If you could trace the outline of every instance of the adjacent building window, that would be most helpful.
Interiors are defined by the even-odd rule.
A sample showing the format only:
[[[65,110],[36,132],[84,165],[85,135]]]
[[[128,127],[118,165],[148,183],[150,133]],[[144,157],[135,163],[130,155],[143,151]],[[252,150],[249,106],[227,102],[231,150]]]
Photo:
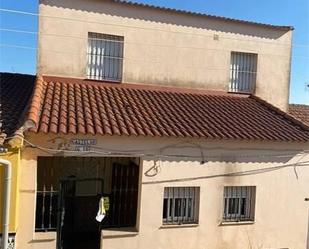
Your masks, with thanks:
[[[256,186],[228,186],[224,188],[224,208],[223,221],[227,222],[232,221],[254,221],[255,206],[255,202]]]
[[[123,50],[124,38],[120,36],[111,35],[95,33],[88,33],[88,56],[87,77],[90,79],[102,80],[117,81],[121,81],[122,77],[123,59]]]
[[[255,89],[257,69],[257,54],[247,53],[235,52],[231,53],[230,76],[230,80],[229,91],[234,92],[253,93]]]
[[[163,224],[183,224],[198,223],[199,196],[200,191],[199,187],[167,187],[164,189],[163,212]]]

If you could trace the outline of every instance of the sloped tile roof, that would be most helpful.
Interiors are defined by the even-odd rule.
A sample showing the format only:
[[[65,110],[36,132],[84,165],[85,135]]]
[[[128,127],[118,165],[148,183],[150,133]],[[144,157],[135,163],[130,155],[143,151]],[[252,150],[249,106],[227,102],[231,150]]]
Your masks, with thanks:
[[[289,114],[300,120],[309,126],[309,105],[294,104],[290,104],[289,107]]]
[[[143,136],[172,137],[191,137],[196,138],[219,139],[261,140],[272,141],[309,141],[309,128],[292,117],[258,98],[246,95],[229,94],[222,92],[216,92],[160,87],[132,84],[116,84],[86,80],[68,78],[46,77],[38,78],[27,120],[34,125],[31,132],[76,134]]]
[[[12,136],[21,126],[26,113],[26,108],[31,98],[32,93],[35,83],[35,76],[31,75],[20,74],[14,73],[0,73],[0,134],[4,135],[8,137]]]

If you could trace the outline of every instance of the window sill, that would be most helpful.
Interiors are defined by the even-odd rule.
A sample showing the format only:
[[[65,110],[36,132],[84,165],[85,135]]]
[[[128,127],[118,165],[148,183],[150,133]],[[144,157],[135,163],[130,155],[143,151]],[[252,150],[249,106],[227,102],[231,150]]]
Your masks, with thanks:
[[[253,95],[254,93],[254,91],[240,91],[236,90],[232,91],[233,90],[228,90],[228,93],[234,94],[249,95]]]
[[[194,224],[170,224],[172,225],[165,224],[167,225],[163,225],[158,229],[165,229],[180,228],[192,228],[197,227],[200,225],[196,223],[192,223]]]
[[[114,228],[102,229],[102,237],[105,238],[109,238],[126,237],[130,237],[137,236],[138,234],[138,230],[137,232],[136,228],[130,227],[132,228]]]
[[[52,232],[35,232],[33,236],[33,240],[31,241],[36,242],[44,242],[55,241],[57,236],[57,233],[54,231],[50,231]]]
[[[255,224],[255,221],[229,221],[231,222],[227,221],[222,221],[220,224],[220,226],[227,226],[232,225],[230,226],[237,225],[251,225]]]
[[[100,79],[88,78],[84,78],[85,81],[99,82],[106,83],[116,84],[120,84],[122,83],[122,79],[117,80],[107,79]]]

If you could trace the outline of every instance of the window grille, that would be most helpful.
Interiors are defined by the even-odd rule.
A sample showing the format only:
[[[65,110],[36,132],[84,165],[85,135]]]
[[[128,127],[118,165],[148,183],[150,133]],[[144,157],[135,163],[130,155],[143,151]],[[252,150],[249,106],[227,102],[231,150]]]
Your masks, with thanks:
[[[224,188],[224,208],[223,221],[254,221],[255,203],[255,198],[256,188],[253,186],[228,186]]]
[[[235,52],[231,52],[230,75],[230,82],[229,91],[234,92],[253,93],[255,89],[257,69],[257,54],[247,53]]]
[[[124,38],[120,36],[111,35],[95,33],[90,32],[88,35],[88,50],[87,54],[88,56],[87,77],[90,79],[102,80],[121,81],[122,77],[123,59],[123,50]]]
[[[37,191],[36,206],[36,219],[35,230],[38,231],[55,231],[57,226],[57,219],[58,197],[58,191],[53,190],[53,189],[52,185],[48,191],[45,186],[44,186],[43,190],[39,191]]]
[[[167,187],[164,189],[163,212],[163,224],[183,224],[198,223],[199,193],[200,192],[199,187]]]

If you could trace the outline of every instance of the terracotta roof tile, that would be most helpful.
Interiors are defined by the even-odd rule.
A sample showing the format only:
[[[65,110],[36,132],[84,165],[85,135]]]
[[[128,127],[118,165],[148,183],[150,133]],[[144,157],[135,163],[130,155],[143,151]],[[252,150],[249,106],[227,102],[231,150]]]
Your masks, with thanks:
[[[46,76],[38,80],[28,118],[32,120],[35,125],[33,132],[73,134],[84,134],[140,136],[177,137],[220,139],[261,140],[270,141],[309,141],[309,127],[257,97],[246,95],[230,94],[222,92],[150,86],[149,85],[127,84],[118,84],[69,78],[51,77]]]
[[[8,137],[12,136],[21,126],[26,113],[26,107],[27,107],[32,94],[33,88],[35,84],[35,76],[31,75],[20,74],[12,73],[2,73],[1,71],[0,76],[0,134],[4,134]]]
[[[289,114],[300,120],[309,126],[309,105],[294,104],[290,104],[289,107]]]

